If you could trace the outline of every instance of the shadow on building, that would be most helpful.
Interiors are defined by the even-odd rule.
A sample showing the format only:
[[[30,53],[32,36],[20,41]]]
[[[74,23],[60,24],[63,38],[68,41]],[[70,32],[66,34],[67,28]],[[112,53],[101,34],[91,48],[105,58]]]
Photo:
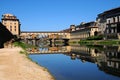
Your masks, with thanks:
[[[12,33],[0,22],[0,48],[4,48],[4,43],[12,39],[13,37]]]

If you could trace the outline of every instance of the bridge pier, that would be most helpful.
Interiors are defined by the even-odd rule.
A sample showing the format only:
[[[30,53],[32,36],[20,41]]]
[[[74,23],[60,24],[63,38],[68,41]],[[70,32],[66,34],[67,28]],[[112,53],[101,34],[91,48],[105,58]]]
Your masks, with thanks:
[[[55,39],[49,39],[50,43],[50,46],[54,47],[55,45]]]
[[[70,39],[49,39],[50,43],[50,46],[54,46],[53,47],[57,45],[68,45],[69,43],[68,44],[69,40]]]
[[[64,45],[69,45],[69,39],[64,39]]]
[[[40,40],[38,39],[23,39],[22,41],[26,43],[31,45],[38,46],[40,42]]]

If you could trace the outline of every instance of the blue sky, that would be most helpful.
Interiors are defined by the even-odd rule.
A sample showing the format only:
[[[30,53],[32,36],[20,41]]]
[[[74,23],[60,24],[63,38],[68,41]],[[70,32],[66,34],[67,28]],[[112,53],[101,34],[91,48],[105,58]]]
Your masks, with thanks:
[[[113,8],[120,7],[120,0],[1,0],[0,5],[0,19],[2,15],[2,14],[9,13],[13,14],[19,18],[21,23],[21,31],[57,31],[62,30],[68,28],[72,24],[78,25],[79,24],[82,22],[87,22],[94,21],[99,13],[101,13],[105,11]]]

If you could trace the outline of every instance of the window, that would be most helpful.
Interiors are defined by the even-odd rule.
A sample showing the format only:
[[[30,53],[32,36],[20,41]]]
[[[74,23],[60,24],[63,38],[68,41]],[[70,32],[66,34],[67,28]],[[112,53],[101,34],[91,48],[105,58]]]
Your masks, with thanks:
[[[16,31],[16,28],[13,30]]]
[[[110,24],[110,21],[112,20],[108,19],[107,20],[107,24]]]
[[[108,24],[110,24],[110,20],[108,20]]]
[[[115,16],[113,19],[113,23],[115,23]]]
[[[10,26],[10,31],[12,31],[12,26]]]
[[[14,26],[14,31],[16,31],[16,26]]]
[[[119,15],[117,18],[118,21],[116,22],[119,22]]]
[[[10,30],[11,31],[12,31],[11,27]]]
[[[12,28],[12,26],[9,27]]]

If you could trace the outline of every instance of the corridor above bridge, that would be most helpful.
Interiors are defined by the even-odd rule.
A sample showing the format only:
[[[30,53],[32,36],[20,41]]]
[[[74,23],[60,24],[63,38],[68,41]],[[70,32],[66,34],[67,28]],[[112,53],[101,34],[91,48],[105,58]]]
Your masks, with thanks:
[[[31,39],[36,39],[34,38],[38,39],[42,38],[55,39],[70,39],[70,33],[65,32],[53,31],[22,31],[20,35],[21,37],[21,39],[26,39],[24,38]]]

